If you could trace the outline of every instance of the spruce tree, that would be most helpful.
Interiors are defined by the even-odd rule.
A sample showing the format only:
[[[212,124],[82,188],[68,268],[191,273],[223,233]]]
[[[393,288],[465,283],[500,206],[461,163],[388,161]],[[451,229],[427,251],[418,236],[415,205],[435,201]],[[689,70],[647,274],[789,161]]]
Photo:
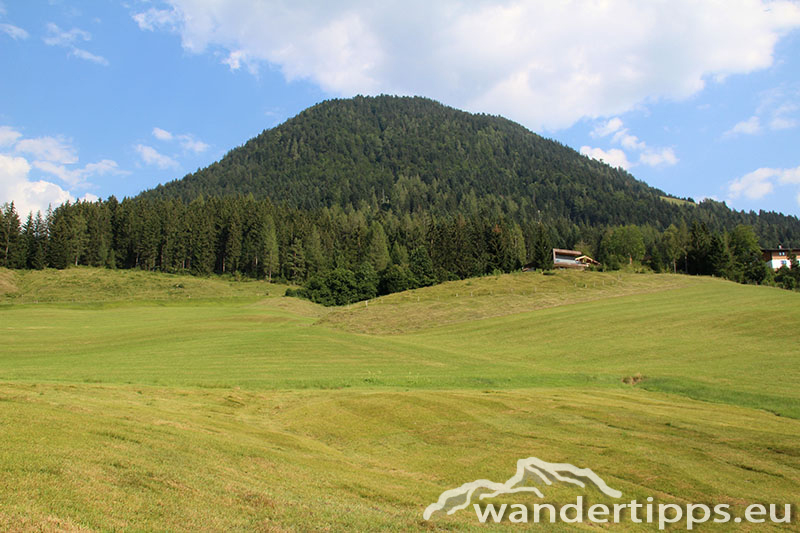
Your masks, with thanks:
[[[372,265],[376,272],[384,271],[390,262],[390,256],[387,238],[383,227],[378,221],[374,221],[371,225],[369,231],[366,258],[368,262]]]
[[[72,229],[71,220],[68,213],[69,201],[52,212],[49,220],[48,263],[50,267],[58,269],[64,269],[68,267],[74,257],[73,253],[74,249],[73,242],[74,233]]]
[[[325,257],[322,246],[320,235],[316,225],[311,227],[311,231],[304,241],[304,250],[308,277],[314,275],[320,271],[325,269]]]
[[[208,274],[213,271],[215,260],[214,244],[216,235],[213,215],[209,205],[200,197],[190,205],[190,226],[189,245],[190,267],[193,272],[200,274]]]
[[[711,238],[711,242],[709,254],[709,262],[712,275],[722,277],[730,278],[733,261],[728,245],[726,236],[714,233]]]
[[[693,222],[690,232],[688,250],[688,273],[699,275],[712,275],[713,269],[710,259],[712,243],[712,237],[705,223],[700,224]]]
[[[433,264],[426,248],[419,245],[412,253],[410,257],[410,270],[414,277],[415,286],[422,287],[433,285],[437,281],[435,276]]]
[[[47,267],[47,254],[48,238],[47,225],[42,216],[41,211],[37,211],[37,216],[33,224],[33,237],[34,235],[33,250],[29,246],[28,253],[29,268],[40,270]]]
[[[262,239],[260,243],[261,247],[261,252],[263,259],[263,270],[266,275],[268,281],[271,282],[274,274],[279,271],[280,265],[279,248],[275,223],[271,215],[266,215],[261,229],[262,233]]]
[[[552,252],[553,248],[548,229],[543,223],[539,223],[535,226],[534,233],[533,243],[530,257],[532,266],[537,269],[549,270],[553,268],[553,259]]]
[[[21,234],[20,221],[13,202],[2,205],[2,218],[0,221],[0,265],[9,268],[21,268],[24,260],[24,251],[21,240]]]
[[[242,255],[242,232],[239,212],[235,209],[229,213],[227,223],[222,232],[222,273],[238,271],[239,261]]]
[[[290,281],[296,282],[300,282],[305,279],[306,269],[305,257],[302,242],[299,238],[295,238],[289,248],[286,261],[286,267],[288,271],[288,277]]]

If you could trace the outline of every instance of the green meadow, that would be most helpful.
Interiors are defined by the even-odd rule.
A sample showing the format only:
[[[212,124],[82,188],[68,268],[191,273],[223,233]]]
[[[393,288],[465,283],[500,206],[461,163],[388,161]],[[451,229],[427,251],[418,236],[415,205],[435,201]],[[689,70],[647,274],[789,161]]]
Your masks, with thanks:
[[[747,503],[798,503],[800,492],[800,294],[767,287],[744,286],[718,279],[631,273],[521,273],[453,282],[332,309],[282,296],[287,287],[253,281],[77,268],[59,271],[0,273],[0,530],[25,531],[195,530],[206,531],[373,531],[518,529],[514,524],[480,525],[471,509],[423,520],[422,513],[443,491],[480,478],[504,481],[513,475],[518,458],[533,457],[590,468],[628,500],[652,497],[667,503],[729,503],[739,513]],[[545,494],[568,504],[579,493],[593,501],[612,501],[595,490],[553,485]],[[701,531],[797,530],[792,525],[704,524]],[[651,532],[655,526],[627,522],[608,529]],[[597,530],[597,525],[555,524],[551,531]],[[535,502],[521,495],[510,501]]]

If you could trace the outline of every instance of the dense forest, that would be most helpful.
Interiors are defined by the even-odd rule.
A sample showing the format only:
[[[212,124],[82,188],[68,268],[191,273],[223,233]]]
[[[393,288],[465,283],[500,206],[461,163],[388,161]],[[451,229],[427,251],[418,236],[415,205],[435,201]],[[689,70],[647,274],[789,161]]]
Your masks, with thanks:
[[[760,258],[760,246],[800,247],[800,219],[772,212],[748,213],[730,210],[723,202],[678,200],[633,178],[626,172],[590,159],[556,142],[547,140],[504,118],[462,112],[426,99],[382,96],[324,102],[235,149],[218,162],[194,174],[130,198],[60,205],[47,213],[30,214],[23,222],[12,204],[5,204],[0,215],[0,266],[37,269],[85,265],[207,274],[215,273],[287,281],[303,286],[299,294],[325,304],[341,304],[443,281],[518,269],[527,264],[550,269],[552,247],[575,248],[601,261],[605,270],[631,265],[665,271],[722,276],[745,283],[777,283],[790,289],[798,285],[800,269],[773,274]]]
[[[40,269],[85,265],[205,274],[215,273],[285,281],[305,286],[295,293],[327,305],[338,305],[444,281],[520,269],[525,264],[542,269],[552,268],[551,253],[553,247],[574,247],[598,258],[608,270],[632,265],[661,271],[720,276],[746,283],[775,283],[788,288],[800,287],[800,268],[773,273],[762,260],[757,238],[751,226],[739,225],[729,232],[715,233],[702,223],[681,221],[662,232],[651,226],[630,225],[590,228],[559,234],[556,228],[541,222],[516,223],[500,212],[478,210],[440,218],[426,213],[397,216],[387,211],[329,209],[305,210],[276,205],[250,196],[199,198],[187,204],[177,200],[132,199],[66,203],[45,214],[29,215],[22,224],[12,204],[6,204],[0,214],[0,267]]]
[[[440,218],[479,211],[498,212],[517,223],[543,222],[557,230],[560,236],[591,228],[634,224],[664,231],[670,224],[697,222],[716,232],[729,231],[740,224],[752,225],[763,246],[800,246],[800,219],[772,212],[736,212],[718,201],[680,202],[634,178],[629,173],[583,156],[569,147],[544,138],[503,117],[466,113],[424,98],[380,96],[326,101],[310,108],[282,124],[255,137],[214,164],[191,175],[144,192],[141,196],[150,199],[176,198],[188,203],[198,197],[253,195],[257,199],[269,198],[273,203],[304,210],[339,207],[348,210],[389,212],[399,217],[423,213]]]

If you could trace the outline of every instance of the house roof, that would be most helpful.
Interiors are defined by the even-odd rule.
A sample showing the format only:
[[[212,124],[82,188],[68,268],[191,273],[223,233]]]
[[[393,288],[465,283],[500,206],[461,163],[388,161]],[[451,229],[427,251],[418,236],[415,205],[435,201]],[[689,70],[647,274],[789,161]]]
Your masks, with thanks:
[[[574,260],[579,261],[580,261],[593,264],[599,264],[599,262],[590,257],[586,255],[581,255]]]
[[[577,257],[582,255],[581,251],[574,250],[560,249],[555,248],[554,247],[553,252],[560,255],[569,255]]]

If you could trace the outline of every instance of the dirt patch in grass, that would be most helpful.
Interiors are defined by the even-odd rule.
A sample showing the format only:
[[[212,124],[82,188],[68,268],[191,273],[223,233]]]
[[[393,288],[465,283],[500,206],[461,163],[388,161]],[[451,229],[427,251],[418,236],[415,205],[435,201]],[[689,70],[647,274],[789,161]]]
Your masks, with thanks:
[[[647,379],[648,378],[640,373],[637,374],[630,376],[623,377],[622,380],[623,383],[628,385],[635,386]]]

